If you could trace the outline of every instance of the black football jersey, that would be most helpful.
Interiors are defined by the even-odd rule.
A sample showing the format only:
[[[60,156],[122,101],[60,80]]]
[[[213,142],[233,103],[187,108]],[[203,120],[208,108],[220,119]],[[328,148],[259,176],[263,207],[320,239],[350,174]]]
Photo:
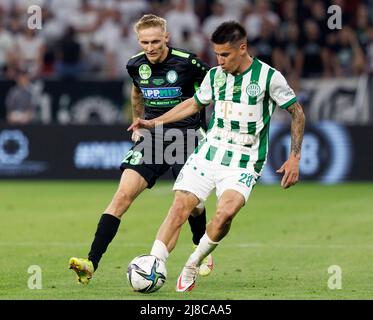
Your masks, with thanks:
[[[163,62],[155,64],[150,63],[144,52],[139,53],[129,60],[126,67],[134,85],[140,89],[144,98],[144,105],[145,119],[153,119],[165,113],[181,102],[193,96],[209,69],[208,65],[200,60],[195,54],[184,50],[169,47],[169,51],[166,58]],[[165,125],[166,128],[181,128],[183,129],[204,127],[205,121],[205,109],[201,112],[177,122]]]

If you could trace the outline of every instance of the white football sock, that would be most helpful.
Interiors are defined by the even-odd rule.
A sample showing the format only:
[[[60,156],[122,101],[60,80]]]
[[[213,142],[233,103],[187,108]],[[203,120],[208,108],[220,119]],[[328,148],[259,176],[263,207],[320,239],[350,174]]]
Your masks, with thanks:
[[[166,261],[167,257],[168,259],[169,254],[168,250],[166,246],[163,242],[159,240],[155,240],[150,254],[155,256],[161,260]]]
[[[189,258],[186,264],[187,265],[195,265],[199,266],[204,258],[208,256],[216,247],[219,243],[220,242],[215,242],[210,239],[207,234],[206,232],[203,237],[200,240],[199,244],[196,249]]]

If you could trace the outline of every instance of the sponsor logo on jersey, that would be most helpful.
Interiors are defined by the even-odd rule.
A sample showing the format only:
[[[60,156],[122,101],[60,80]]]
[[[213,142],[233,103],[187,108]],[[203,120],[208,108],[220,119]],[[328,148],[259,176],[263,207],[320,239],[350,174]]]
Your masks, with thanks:
[[[172,84],[176,82],[178,78],[178,75],[176,71],[172,70],[171,70],[167,72],[166,78],[168,82]]]
[[[139,68],[139,74],[142,79],[146,80],[150,78],[152,73],[150,66],[146,64],[142,64]]]
[[[241,90],[241,86],[234,86],[233,89],[233,94],[239,93]]]
[[[182,87],[169,87],[165,88],[141,88],[144,98],[149,99],[165,99],[174,98],[178,97],[182,95],[181,88]]]
[[[259,94],[261,90],[260,86],[257,83],[253,82],[251,83],[250,83],[246,89],[247,94],[251,97],[257,97]]]
[[[219,73],[215,76],[214,82],[214,86],[218,87],[222,87],[226,82],[226,78],[227,78],[226,74],[223,72]]]
[[[164,84],[165,82],[165,80],[164,79],[156,78],[157,79],[153,79],[152,82],[154,85],[159,86]]]
[[[281,91],[281,95],[285,98],[287,98],[294,97],[295,95],[294,91],[292,90],[288,84],[286,84],[286,90],[282,92]]]

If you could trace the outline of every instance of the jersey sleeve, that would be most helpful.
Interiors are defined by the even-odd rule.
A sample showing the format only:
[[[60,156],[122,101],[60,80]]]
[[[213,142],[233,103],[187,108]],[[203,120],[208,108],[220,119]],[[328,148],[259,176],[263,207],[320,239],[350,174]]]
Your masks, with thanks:
[[[297,101],[297,98],[294,92],[287,82],[283,75],[279,72],[275,71],[272,78],[270,86],[270,96],[281,109],[286,109],[291,105]]]
[[[126,68],[128,73],[132,80],[133,85],[137,87],[138,89],[139,87],[139,85],[135,79],[135,69],[136,71],[135,65],[131,63],[131,60],[127,63]]]
[[[195,88],[197,90],[201,84],[205,76],[210,68],[209,65],[204,62],[195,55],[194,54],[190,57],[190,61],[191,73],[192,75]]]
[[[194,98],[200,107],[204,107],[208,105],[212,102],[213,102],[212,95],[212,91],[213,89],[211,83],[210,75],[211,71],[209,71],[205,76],[200,86],[194,95]]]

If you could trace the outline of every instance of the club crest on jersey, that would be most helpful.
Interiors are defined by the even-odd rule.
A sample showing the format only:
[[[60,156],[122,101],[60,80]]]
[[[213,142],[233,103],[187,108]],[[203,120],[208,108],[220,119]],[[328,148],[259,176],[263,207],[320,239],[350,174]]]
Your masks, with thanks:
[[[142,79],[146,80],[150,78],[152,73],[151,68],[146,64],[142,64],[139,68],[139,74]]]
[[[223,72],[220,73],[215,76],[214,82],[214,86],[219,87],[219,88],[223,86],[226,82],[226,78],[227,78],[226,74]]]
[[[246,89],[247,94],[251,97],[257,97],[259,94],[261,90],[260,86],[256,83],[255,82],[251,82]]]
[[[176,82],[178,78],[178,75],[176,71],[172,70],[171,70],[167,72],[166,77],[167,81],[172,84]]]

